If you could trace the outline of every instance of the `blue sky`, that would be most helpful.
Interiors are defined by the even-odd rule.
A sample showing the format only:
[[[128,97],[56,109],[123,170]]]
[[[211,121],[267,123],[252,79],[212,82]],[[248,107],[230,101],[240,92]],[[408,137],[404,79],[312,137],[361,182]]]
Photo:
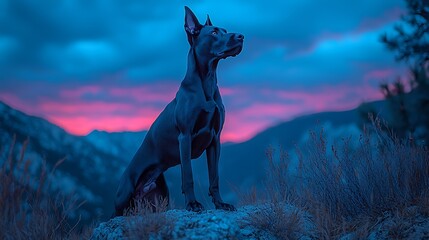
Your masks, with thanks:
[[[331,110],[342,110],[355,107],[361,102],[382,98],[377,87],[380,82],[389,80],[404,72],[405,67],[394,62],[394,57],[378,40],[381,33],[389,32],[405,11],[404,1],[400,0],[378,1],[367,0],[355,1],[331,0],[259,1],[255,0],[237,1],[160,1],[47,0],[41,1],[19,0],[5,0],[0,2],[0,100],[28,113],[43,117],[63,127],[69,132],[82,135],[94,129],[113,131],[147,129],[162,109],[174,96],[186,70],[186,58],[189,48],[184,29],[184,5],[189,6],[201,21],[209,14],[214,25],[224,27],[230,32],[239,32],[245,36],[244,49],[238,57],[227,59],[220,63],[218,70],[219,83],[227,112],[227,118],[224,133],[224,141],[242,141],[269,126],[302,114]]]

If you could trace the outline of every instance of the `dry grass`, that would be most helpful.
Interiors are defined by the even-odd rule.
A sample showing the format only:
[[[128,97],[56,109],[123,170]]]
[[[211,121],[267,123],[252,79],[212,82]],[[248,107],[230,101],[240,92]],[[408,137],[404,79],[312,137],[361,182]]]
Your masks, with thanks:
[[[128,226],[126,231],[125,236],[131,239],[152,239],[156,236],[162,239],[171,239],[174,226],[174,220],[165,216],[164,212],[168,210],[168,200],[160,198],[159,200],[154,203],[152,203],[146,200],[139,199],[135,199],[133,206],[129,208],[124,211],[124,216],[128,216],[127,220]]]
[[[45,162],[39,170],[38,179],[34,181],[34,176],[31,176],[29,169],[32,161],[25,159],[25,152],[28,144],[28,140],[24,142],[18,155],[15,150],[16,139],[15,136],[10,147],[8,156],[0,167],[0,217],[0,230],[0,239],[61,239],[70,238],[78,236],[81,230],[78,231],[77,226],[79,222],[71,223],[67,219],[68,214],[80,207],[84,203],[79,203],[71,197],[65,196],[60,193],[50,194],[48,192],[50,182],[49,178],[54,172],[57,167],[61,164],[63,160],[58,161],[56,165],[49,171]]]
[[[266,151],[268,162],[267,178],[264,184],[264,192],[257,193],[256,189],[248,193],[247,200],[251,204],[265,202],[265,204],[261,204],[257,211],[250,213],[245,220],[246,224],[250,224],[256,228],[264,231],[279,239],[301,239],[305,232],[303,214],[297,209],[288,209],[287,206],[291,203],[297,206],[296,189],[290,176],[290,159],[288,153],[281,148],[277,152],[273,147],[269,147]],[[256,196],[266,196],[262,199],[257,199]]]
[[[266,174],[266,178],[264,182],[264,191],[259,191],[254,185],[248,189],[241,189],[236,186],[231,186],[233,191],[238,195],[238,206],[255,205],[266,203],[282,202],[295,203],[291,197],[297,196],[294,193],[297,189],[294,183],[296,179],[290,178],[290,159],[287,151],[283,150],[280,146],[278,154],[273,146],[269,146],[265,152],[268,162],[268,168]]]
[[[260,207],[257,211],[253,213],[248,215],[246,219],[246,223],[251,225],[258,229],[260,229],[269,233],[275,237],[279,239],[299,239],[304,235],[303,220],[301,214],[298,210],[293,210],[289,211],[286,209],[284,204],[278,203],[273,203],[266,206]]]
[[[258,189],[254,186],[250,187],[250,189],[241,189],[238,187],[231,184],[231,188],[234,193],[238,196],[238,201],[237,205],[239,206],[256,205],[259,203],[265,202],[266,201],[262,199],[262,196],[258,194]]]
[[[265,194],[270,202],[274,202],[275,203],[280,202],[297,203],[294,198],[297,194],[296,193],[297,189],[294,183],[295,179],[290,177],[291,170],[290,169],[290,158],[288,153],[280,146],[277,154],[275,149],[271,145],[265,152],[267,157],[268,163],[268,169],[267,176],[265,184]]]
[[[411,213],[407,211],[402,210],[402,211],[398,210],[390,215],[390,222],[385,226],[385,230],[387,230],[387,236],[391,239],[406,239],[409,234],[409,232],[412,228],[413,223],[410,218],[414,216],[418,213]]]
[[[428,189],[421,193],[421,195],[420,198],[417,199],[416,204],[419,208],[420,213],[424,216],[427,217],[429,217],[429,189]]]
[[[371,118],[372,125],[365,128],[359,138],[346,137],[335,143],[328,142],[323,128],[310,132],[310,138],[304,146],[297,147],[296,152],[298,159],[297,169],[289,169],[289,156],[281,149],[279,154],[274,154],[272,148],[267,151],[269,169],[267,186],[269,202],[290,202],[305,209],[313,215],[317,230],[317,235],[323,239],[334,239],[348,232],[354,231],[359,236],[366,237],[377,222],[377,218],[388,212],[401,211],[415,205],[422,214],[427,214],[429,207],[429,197],[427,189],[429,189],[429,148],[414,144],[413,139],[397,139],[393,133],[385,131],[386,127],[379,119]],[[401,226],[397,225],[392,232],[395,237],[400,237]]]

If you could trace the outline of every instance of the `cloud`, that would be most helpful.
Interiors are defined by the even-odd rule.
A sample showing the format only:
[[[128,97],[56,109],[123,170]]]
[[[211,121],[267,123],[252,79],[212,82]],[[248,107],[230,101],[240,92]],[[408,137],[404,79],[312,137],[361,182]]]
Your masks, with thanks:
[[[18,45],[15,39],[11,37],[5,36],[1,36],[0,34],[0,63],[5,64],[10,57],[11,59],[11,57],[13,53],[17,49]]]
[[[66,73],[95,82],[105,73],[126,72],[131,76],[151,81],[155,78],[182,77],[186,60],[187,45],[183,28],[183,4],[161,1],[92,1],[88,3],[84,1],[72,1],[60,0],[46,5],[27,0],[9,0],[1,6],[5,15],[1,19],[3,31],[17,39],[21,47],[7,67],[13,69],[9,76],[20,70],[31,71],[34,75],[45,74],[48,79],[54,70],[56,79],[61,78],[61,74]],[[246,34],[246,43],[252,50],[255,43],[262,42],[276,41],[289,51],[298,51],[313,44],[319,36],[329,34],[342,34],[359,29],[366,29],[383,24],[399,14],[400,1],[373,2],[368,0],[351,3],[335,0],[321,2],[315,1],[273,1],[269,3],[255,1],[207,1],[203,2],[187,1],[203,22],[206,13],[210,13],[214,22],[242,33]],[[167,72],[160,71],[161,67],[171,69]],[[46,71],[40,74],[36,69]]]
[[[85,74],[89,74],[93,72],[105,72],[109,69],[120,63],[121,57],[117,48],[110,43],[105,41],[81,40],[69,44],[62,48],[60,48],[53,46],[46,47],[43,52],[44,58],[49,68],[61,71],[64,75]]]
[[[316,90],[311,91],[305,90],[285,90],[268,87],[262,88],[245,88],[231,90],[235,94],[224,96],[227,113],[223,136],[223,141],[242,141],[251,137],[275,123],[279,123],[293,118],[298,115],[314,113],[324,111],[341,111],[351,109],[364,102],[379,99],[383,95],[377,89],[368,85],[358,86],[351,86],[343,84],[334,86],[322,85]]]
[[[161,46],[170,46],[170,50],[176,47],[165,43],[164,39],[169,39],[167,42],[171,43],[178,33],[183,30],[183,24],[173,24],[173,19],[177,19],[179,8],[173,10],[172,5],[164,1],[153,2],[131,1],[93,1],[89,3],[85,1],[70,1],[62,0],[53,2],[48,5],[22,0],[10,0],[1,6],[3,14],[0,18],[2,31],[15,38],[22,44],[19,50],[5,68],[12,69],[10,75],[14,75],[14,71],[25,70],[30,71],[34,74],[40,74],[34,68],[59,72],[56,76],[61,76],[64,70],[72,69],[75,76],[92,75],[91,81],[96,81],[101,73],[123,70],[136,65],[143,65],[151,60],[151,55],[161,52]],[[84,67],[85,61],[90,61],[91,67]],[[104,64],[106,60],[111,60],[118,59],[110,64]],[[99,59],[99,66],[93,61]],[[108,56],[100,55],[100,53],[109,54]],[[181,6],[180,13],[184,12]]]
[[[280,87],[285,88],[292,88],[303,87],[311,89],[316,88],[321,84],[332,84],[347,83],[353,85],[360,85],[368,71],[373,71],[377,69],[397,68],[395,73],[399,74],[404,71],[404,67],[394,61],[392,57],[387,50],[378,40],[381,33],[390,27],[390,26],[359,34],[344,35],[330,38],[322,38],[314,43],[310,48],[304,49],[300,52],[291,53],[286,46],[272,45],[258,56],[252,59],[238,63],[233,69],[220,74],[221,78],[229,79],[229,84],[247,84],[250,82],[259,82],[263,84],[267,81]],[[366,69],[362,69],[361,65],[366,65]]]
[[[380,98],[377,88],[379,81],[403,73],[404,67],[393,62],[393,56],[378,41],[378,36],[389,29],[404,11],[403,0],[381,1],[366,0],[349,2],[341,0],[318,1],[312,0],[291,1],[221,0],[200,1],[188,0],[182,2],[162,0],[118,0],[108,1],[60,0],[44,3],[27,0],[4,0],[0,4],[0,99],[34,115],[45,117],[74,133],[83,134],[95,128],[107,130],[140,130],[148,127],[156,116],[174,96],[186,71],[186,63],[189,47],[183,27],[184,13],[183,5],[189,5],[203,23],[209,13],[213,23],[234,32],[245,34],[244,50],[238,57],[221,61],[218,71],[219,83],[228,112],[223,140],[241,141],[270,125],[304,113],[351,108],[363,100]]]
[[[149,84],[138,89],[94,86],[87,86],[71,89],[65,89],[59,92],[57,97],[39,99],[39,103],[32,106],[27,102],[23,101],[11,94],[0,92],[0,99],[30,114],[39,115],[62,127],[71,133],[81,135],[87,134],[94,129],[102,129],[108,131],[137,131],[148,128],[162,110],[175,95],[175,85],[155,85]],[[275,123],[281,122],[292,118],[297,115],[313,113],[326,110],[344,110],[349,109],[365,101],[376,99],[382,97],[378,90],[368,86],[354,87],[346,85],[336,86],[319,86],[318,91],[309,92],[304,90],[285,90],[268,87],[262,88],[250,86],[246,87],[221,88],[227,112],[225,125],[221,141],[243,141]]]

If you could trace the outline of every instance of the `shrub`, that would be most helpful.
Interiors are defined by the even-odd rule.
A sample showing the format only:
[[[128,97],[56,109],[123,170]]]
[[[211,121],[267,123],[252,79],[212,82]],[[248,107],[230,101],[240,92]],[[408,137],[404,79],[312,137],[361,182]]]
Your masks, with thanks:
[[[32,161],[25,159],[25,153],[28,143],[28,139],[24,142],[17,158],[15,152],[16,137],[15,136],[10,147],[8,157],[4,161],[0,167],[0,217],[0,230],[0,239],[62,239],[66,238],[77,237],[80,233],[77,228],[78,222],[71,224],[68,220],[67,216],[81,206],[84,203],[79,203],[71,197],[62,195],[61,193],[50,194],[47,192],[49,187],[49,178],[54,172],[57,167],[61,164],[63,160],[58,161],[50,172],[44,162],[35,181],[29,170]]]
[[[269,201],[290,201],[303,207],[311,213],[318,228],[318,235],[322,238],[328,238],[337,237],[347,231],[368,229],[361,226],[368,225],[386,212],[393,212],[417,205],[422,212],[427,212],[429,199],[428,191],[429,185],[429,148],[413,143],[413,139],[399,139],[391,132],[386,132],[384,123],[378,119],[371,118],[372,125],[364,127],[362,134],[358,137],[348,136],[335,143],[329,143],[323,128],[310,132],[310,138],[303,146],[297,147],[296,152],[298,163],[297,172],[288,170],[288,160],[274,159],[272,152],[267,154],[269,162],[268,186],[272,187]],[[279,154],[284,156],[288,154]]]
[[[290,164],[291,162],[288,153],[280,147],[278,153],[274,147],[271,146],[265,151],[268,162],[267,176],[264,185],[264,191],[258,194],[254,188],[248,196],[251,204],[258,204],[257,211],[249,213],[245,220],[245,224],[250,224],[256,228],[266,232],[279,239],[301,239],[305,233],[303,212],[289,204],[298,205],[301,203],[296,197],[298,188],[294,183],[294,179],[290,176],[291,172]],[[265,196],[265,199],[256,199],[256,196]]]

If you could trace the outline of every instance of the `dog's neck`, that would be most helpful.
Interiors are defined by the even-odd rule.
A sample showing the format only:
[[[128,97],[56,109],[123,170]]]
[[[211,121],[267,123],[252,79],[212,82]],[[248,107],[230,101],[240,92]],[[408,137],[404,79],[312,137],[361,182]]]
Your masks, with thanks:
[[[216,71],[219,60],[211,60],[200,57],[195,53],[195,49],[191,48],[188,55],[188,63],[187,72],[183,81],[181,85],[193,91],[198,91],[202,89],[207,101],[212,100],[217,89],[217,80]],[[199,78],[195,78],[195,76],[199,76]]]

